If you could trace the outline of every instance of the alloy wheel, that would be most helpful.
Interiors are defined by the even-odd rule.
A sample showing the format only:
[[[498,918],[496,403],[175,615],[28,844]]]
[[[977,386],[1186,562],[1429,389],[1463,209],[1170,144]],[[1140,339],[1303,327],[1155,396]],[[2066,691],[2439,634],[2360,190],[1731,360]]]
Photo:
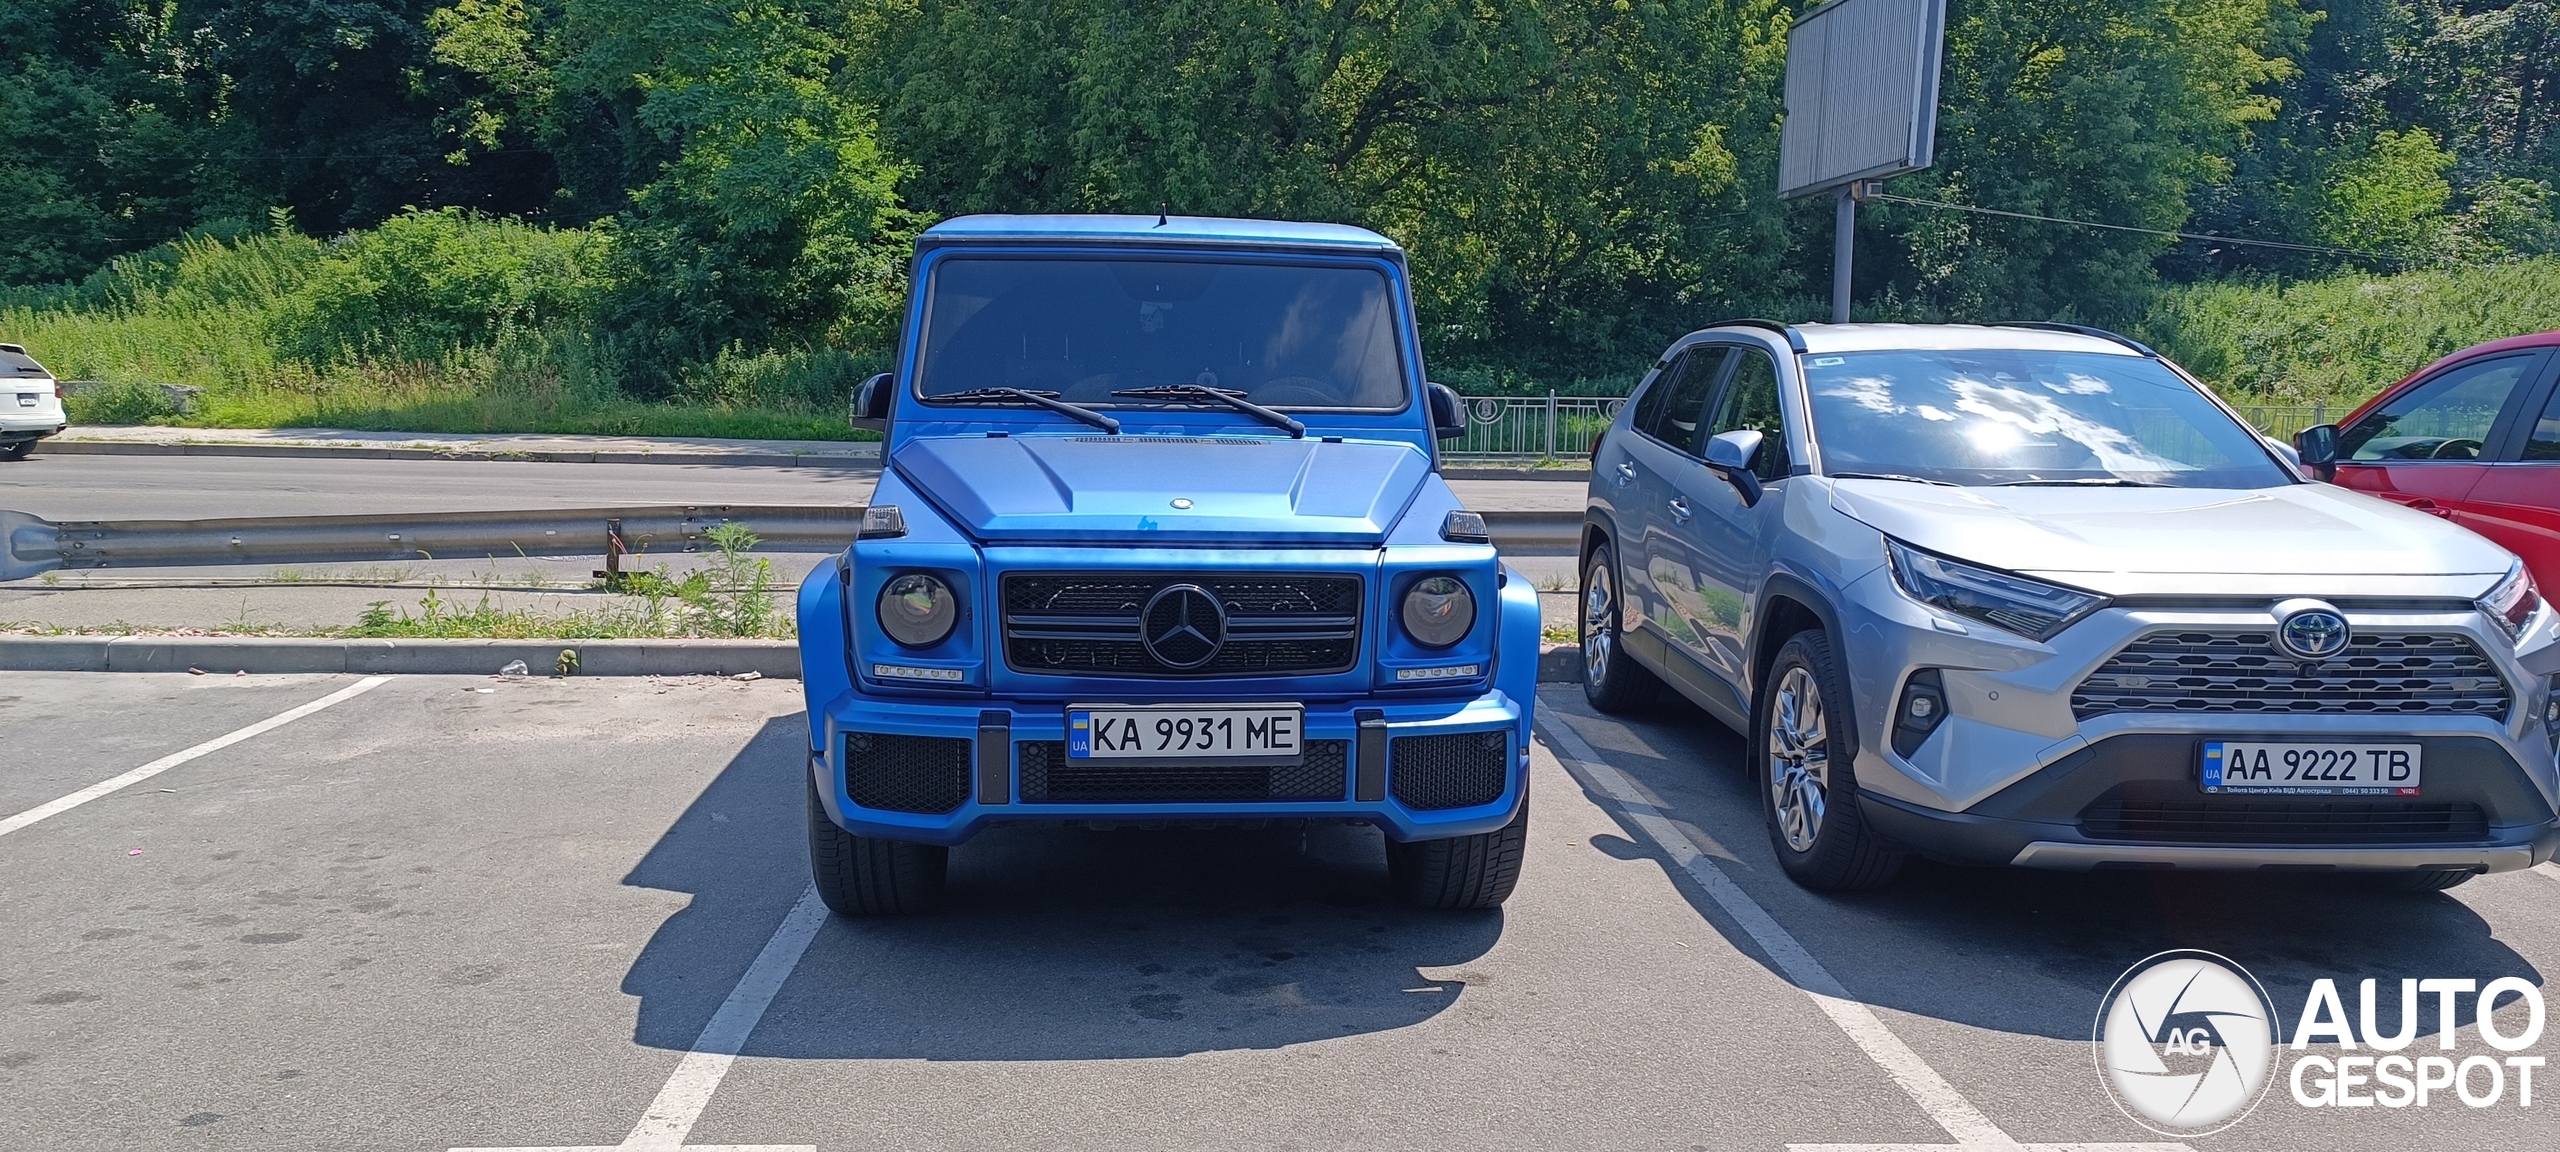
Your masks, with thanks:
[[[1614,648],[1615,601],[1608,566],[1596,559],[1586,574],[1581,645],[1587,682],[1598,684],[1604,681]]]
[[[1826,717],[1820,691],[1809,668],[1795,666],[1787,668],[1777,687],[1768,728],[1768,780],[1779,829],[1792,851],[1810,852],[1820,834],[1827,807],[1828,771]]]

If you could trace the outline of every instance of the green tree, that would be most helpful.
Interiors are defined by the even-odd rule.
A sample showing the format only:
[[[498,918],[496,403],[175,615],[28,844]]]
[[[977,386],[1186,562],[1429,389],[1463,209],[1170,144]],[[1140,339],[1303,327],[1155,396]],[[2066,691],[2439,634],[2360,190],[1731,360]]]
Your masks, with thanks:
[[[2289,55],[2307,26],[2292,0],[1959,0],[1950,11],[1935,168],[1897,183],[1915,195],[2018,212],[2163,230],[2181,229],[2197,189],[2228,177],[2230,153],[2279,107],[2265,89],[2293,74]],[[1908,244],[1909,265],[1888,272],[1889,289],[1961,318],[2078,318],[2110,323],[2136,315],[2156,280],[2155,262],[2169,247],[2160,237],[1898,207],[1880,214],[1879,231]]]
[[[876,342],[895,295],[896,263],[882,252],[906,224],[894,190],[901,170],[881,152],[870,111],[847,91],[841,12],[794,7],[771,0],[738,3],[571,0],[555,44],[567,46],[550,77],[574,124],[580,108],[619,135],[632,188],[616,228],[623,280],[606,317],[623,339],[628,377],[647,391],[670,387],[685,364],[706,362],[729,347],[804,346],[829,338]]]

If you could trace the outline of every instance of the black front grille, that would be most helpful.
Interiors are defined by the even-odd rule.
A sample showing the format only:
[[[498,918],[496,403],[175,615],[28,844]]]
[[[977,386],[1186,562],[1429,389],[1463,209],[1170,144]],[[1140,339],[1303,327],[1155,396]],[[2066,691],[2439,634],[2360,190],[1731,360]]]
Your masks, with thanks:
[[[877,810],[939,815],[956,810],[969,795],[973,741],[963,738],[943,738],[852,732],[846,736],[845,768],[848,792],[856,805]]]
[[[1273,767],[1220,765],[1213,761],[1190,765],[1144,766],[1069,761],[1061,741],[1029,741],[1016,743],[1022,803],[1031,804],[1174,803],[1341,801],[1347,794],[1348,741],[1309,740],[1299,765]]]
[[[1011,573],[1001,581],[1008,666],[1021,672],[1142,677],[1225,678],[1338,673],[1353,667],[1358,656],[1363,581],[1355,575],[1238,575],[1106,573]],[[1211,593],[1226,610],[1225,642],[1204,661],[1197,661],[1198,647],[1167,654],[1192,667],[1176,668],[1159,661],[1143,642],[1144,609],[1160,590],[1175,584],[1193,584]]]
[[[2510,703],[2506,686],[2484,654],[2466,637],[2456,632],[2357,628],[2346,651],[2320,663],[2304,663],[2275,650],[2272,630],[2168,630],[2142,635],[2084,679],[2071,696],[2077,719],[2120,713],[2207,713],[2348,715],[2451,714],[2504,718]]]
[[[2081,831],[2091,839],[2158,843],[2307,845],[2442,844],[2484,841],[2489,836],[2485,814],[2477,804],[2310,799],[2172,800],[2108,797],[2091,804],[2081,814]]]
[[[1500,798],[1507,784],[1510,755],[1507,730],[1438,735],[1398,737],[1390,741],[1389,781],[1393,797],[1410,809],[1425,810],[1464,808],[1490,803]]]

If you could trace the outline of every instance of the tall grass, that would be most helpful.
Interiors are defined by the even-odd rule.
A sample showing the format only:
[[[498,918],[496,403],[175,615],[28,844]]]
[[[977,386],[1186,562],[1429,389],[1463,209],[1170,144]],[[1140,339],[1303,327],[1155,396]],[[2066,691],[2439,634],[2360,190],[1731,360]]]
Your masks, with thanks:
[[[852,384],[886,359],[830,349],[728,349],[707,363],[683,367],[672,401],[647,403],[623,395],[624,354],[588,320],[609,283],[610,233],[552,229],[443,211],[408,213],[370,231],[324,242],[284,229],[236,238],[192,237],[117,261],[78,285],[0,294],[0,341],[21,343],[63,379],[191,384],[206,390],[196,411],[185,416],[151,405],[151,391],[119,388],[72,400],[74,422],[149,422],[215,427],[322,426],[373,430],[578,433],[828,439],[855,438],[842,419]]]
[[[2165,353],[2236,399],[2273,404],[2326,403],[2341,412],[2433,360],[2481,341],[2560,328],[2560,256],[2539,258],[2465,268],[2432,269],[2387,276],[2353,274],[2287,284],[2240,282],[2209,283],[2166,289],[2156,298],[2139,331]]]

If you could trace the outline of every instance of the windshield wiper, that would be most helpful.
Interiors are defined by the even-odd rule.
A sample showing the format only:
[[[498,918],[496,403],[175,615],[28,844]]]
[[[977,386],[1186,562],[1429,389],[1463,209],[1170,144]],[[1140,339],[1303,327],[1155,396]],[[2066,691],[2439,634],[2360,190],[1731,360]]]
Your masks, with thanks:
[[[1170,384],[1117,390],[1111,395],[1143,399],[1206,401],[1221,404],[1287,431],[1294,437],[1304,438],[1306,426],[1300,421],[1278,411],[1250,402],[1241,391],[1215,388],[1198,384]]]
[[[1994,486],[2004,487],[2019,486],[2100,486],[2154,488],[2173,487],[2168,485],[2119,477],[2100,477],[2096,478],[2056,479],[2036,479],[2006,482]]]
[[[985,387],[926,397],[930,401],[979,402],[997,400],[1013,400],[1027,403],[1077,419],[1115,435],[1121,431],[1121,422],[1114,418],[1084,407],[1059,400],[1057,391],[1031,390],[1009,387]]]
[[[1953,487],[1959,486],[1946,481],[1929,479],[1898,473],[1836,472],[1829,472],[1827,476],[1834,479],[1872,479],[1905,482],[1928,485]]]

